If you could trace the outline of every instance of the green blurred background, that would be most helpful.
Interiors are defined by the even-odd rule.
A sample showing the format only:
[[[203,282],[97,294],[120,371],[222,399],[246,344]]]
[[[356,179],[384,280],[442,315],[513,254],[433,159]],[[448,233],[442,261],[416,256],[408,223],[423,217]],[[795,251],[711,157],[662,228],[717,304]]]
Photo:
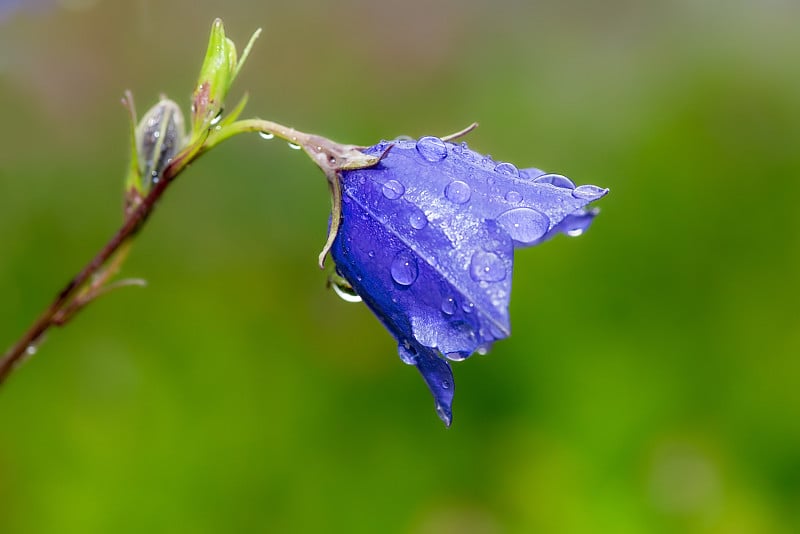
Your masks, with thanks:
[[[323,175],[301,154],[255,136],[234,139],[200,160],[174,185],[141,235],[122,274],[147,278],[148,288],[121,290],[93,304],[66,329],[52,332],[38,353],[0,390],[0,532],[472,532],[747,533],[800,532],[800,223],[795,206],[800,165],[800,3],[788,0],[636,2],[548,1],[267,2],[40,0],[18,11],[6,0],[0,32],[0,350],[13,342],[69,278],[99,249],[120,223],[121,186],[128,159],[123,90],[133,89],[140,114],[164,92],[187,107],[213,17],[221,17],[240,49],[257,26],[265,29],[230,96],[251,93],[246,114],[273,119],[341,141],[364,144],[399,135],[447,134],[477,119],[482,126],[468,138],[472,147],[496,158],[567,174],[577,182],[611,187],[592,230],[579,239],[560,238],[517,255],[511,312],[514,334],[488,354],[453,366],[458,384],[452,429],[443,428],[419,374],[399,361],[392,339],[363,305],[346,304],[329,291],[315,261],[325,237],[329,200]]]

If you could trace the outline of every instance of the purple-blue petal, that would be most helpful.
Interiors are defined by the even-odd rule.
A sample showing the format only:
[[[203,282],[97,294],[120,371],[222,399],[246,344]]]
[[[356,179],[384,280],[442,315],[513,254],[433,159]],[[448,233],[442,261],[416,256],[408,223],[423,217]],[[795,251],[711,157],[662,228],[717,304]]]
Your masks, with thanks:
[[[486,352],[493,342],[510,335],[509,305],[514,249],[540,243],[559,231],[574,236],[586,230],[597,212],[583,207],[606,194],[608,190],[593,186],[575,186],[568,178],[531,168],[520,170],[511,163],[497,162],[469,149],[464,143],[456,144],[425,136],[418,141],[383,142],[365,150],[369,155],[386,155],[374,167],[342,172],[342,222],[331,252],[339,271],[398,341],[401,359],[416,365],[435,397],[438,415],[449,425],[454,387],[450,365],[443,357],[459,361],[478,351]]]

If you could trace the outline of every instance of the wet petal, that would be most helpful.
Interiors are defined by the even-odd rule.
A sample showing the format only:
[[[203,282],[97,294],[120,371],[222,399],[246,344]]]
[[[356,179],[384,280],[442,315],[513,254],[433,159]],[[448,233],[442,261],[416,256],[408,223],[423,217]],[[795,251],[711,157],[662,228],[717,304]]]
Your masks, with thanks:
[[[473,151],[464,144],[453,144],[431,136],[415,140],[398,140],[380,143],[365,150],[366,154],[377,156],[392,148],[375,166],[342,172],[342,221],[331,252],[339,271],[400,344],[400,358],[417,366],[434,396],[439,416],[449,424],[454,386],[450,367],[445,359],[461,360],[476,352],[485,353],[494,341],[510,335],[509,303],[515,248],[535,245],[561,232],[576,236],[586,230],[597,212],[583,207],[606,194],[608,190],[594,186],[577,186],[565,177],[533,168],[520,170],[511,163],[497,162]]]

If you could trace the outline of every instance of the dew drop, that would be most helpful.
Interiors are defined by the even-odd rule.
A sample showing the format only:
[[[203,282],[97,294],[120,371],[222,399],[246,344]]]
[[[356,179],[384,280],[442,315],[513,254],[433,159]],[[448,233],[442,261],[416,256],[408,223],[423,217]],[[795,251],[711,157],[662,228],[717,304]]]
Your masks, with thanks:
[[[371,258],[374,258],[375,256],[375,251],[371,250],[368,252],[368,256]]]
[[[472,257],[470,265],[470,275],[473,280],[483,282],[497,282],[506,279],[506,269],[504,263],[500,257],[491,252],[478,251]]]
[[[577,228],[571,229],[566,231],[566,234],[571,237],[576,237],[581,236],[584,232],[584,228],[580,227],[582,228]]]
[[[564,176],[556,174],[543,174],[533,179],[534,183],[548,183],[561,188],[571,189],[575,189],[575,184],[571,180]]]
[[[25,351],[25,353],[29,356],[35,355],[37,352],[37,347],[35,344],[31,344],[29,345],[28,345]]]
[[[435,408],[438,416],[444,423],[448,427],[450,426],[452,421],[452,417],[449,413],[447,409],[441,405],[442,404],[437,403]]]
[[[507,162],[502,162],[495,166],[494,171],[507,176],[514,177],[519,177],[519,171],[517,167],[511,163]]]
[[[405,188],[402,183],[393,179],[389,179],[383,186],[382,191],[384,196],[388,199],[393,200],[398,198],[402,196],[405,192]]]
[[[430,162],[437,162],[443,160],[447,155],[447,147],[444,141],[436,137],[429,136],[419,139],[416,145],[416,149],[423,158]]]
[[[453,315],[457,309],[457,303],[453,297],[448,297],[443,300],[441,305],[441,309],[444,314],[449,315]]]
[[[522,196],[519,192],[512,190],[505,195],[506,202],[507,201],[514,204],[518,203],[522,201]]]
[[[418,273],[418,269],[417,262],[413,254],[410,251],[404,250],[397,254],[392,262],[390,269],[391,275],[395,282],[403,286],[410,286],[417,279]]]
[[[407,341],[398,345],[398,354],[400,358],[405,364],[410,365],[415,365],[417,362],[417,354],[415,350],[411,348]]]
[[[261,131],[257,133],[260,137],[266,140],[271,140],[275,137],[273,133],[264,131]]]
[[[426,216],[420,211],[413,211],[409,216],[409,223],[411,227],[417,230],[423,229],[428,223]]]
[[[522,207],[509,210],[499,215],[496,220],[499,225],[506,231],[513,240],[525,244],[531,244],[545,235],[549,229],[550,221],[547,216],[531,208]]]
[[[462,204],[468,202],[471,196],[471,190],[468,184],[459,180],[455,180],[448,184],[445,189],[445,196],[451,201],[457,204]]]
[[[222,111],[220,111],[212,120],[211,118],[210,125],[212,125],[213,126],[218,124],[221,121],[222,117]]]
[[[594,200],[600,198],[606,194],[608,190],[592,185],[581,185],[576,188],[572,191],[572,195],[576,198],[583,199]]]
[[[462,310],[466,313],[470,313],[473,311],[474,307],[474,303],[470,302],[465,302],[462,306]]]
[[[339,285],[340,284],[333,283],[331,286],[336,294],[343,300],[350,303],[357,303],[362,302],[362,298],[353,290]]]
[[[447,380],[443,380],[440,384],[443,389],[450,389],[451,385],[449,381]]]
[[[157,139],[160,138],[160,131],[156,130],[157,131],[153,131],[152,134],[153,138]]]
[[[301,149],[301,145],[295,143],[289,142],[287,142],[287,143],[289,147],[290,148],[294,150],[299,150]]]
[[[445,356],[446,358],[451,361],[461,361],[465,360],[470,356],[463,354],[465,353],[457,352],[446,353]]]

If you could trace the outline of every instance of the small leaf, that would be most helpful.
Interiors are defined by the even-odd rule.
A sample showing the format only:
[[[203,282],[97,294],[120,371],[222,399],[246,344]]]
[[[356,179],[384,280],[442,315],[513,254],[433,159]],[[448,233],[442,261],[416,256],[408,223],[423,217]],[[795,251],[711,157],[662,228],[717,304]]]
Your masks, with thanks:
[[[255,40],[260,35],[261,29],[257,30],[251,37],[240,60],[237,59],[236,47],[233,41],[226,37],[222,20],[217,18],[212,25],[207,51],[204,60],[193,95],[192,104],[192,132],[195,139],[203,131],[220,119],[225,99],[235,79],[249,54]]]

